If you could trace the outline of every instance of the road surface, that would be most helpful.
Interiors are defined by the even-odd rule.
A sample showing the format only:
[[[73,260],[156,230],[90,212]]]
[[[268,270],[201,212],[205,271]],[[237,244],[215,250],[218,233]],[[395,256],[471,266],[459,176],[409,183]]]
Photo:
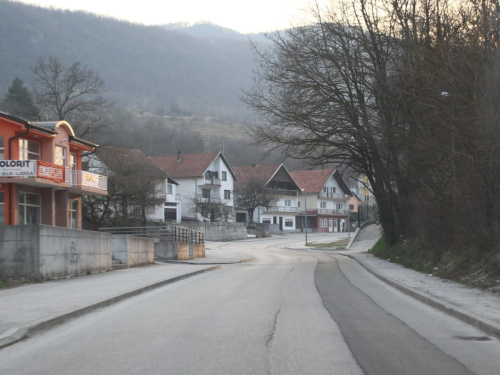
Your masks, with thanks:
[[[224,266],[218,271],[208,273],[160,288],[91,314],[0,351],[0,374],[299,374],[497,374],[500,367],[500,345],[498,341],[463,323],[402,294],[378,280],[353,261],[332,251],[291,250],[286,247],[304,240],[298,234],[267,239],[213,244],[208,246],[225,246],[253,257],[251,262]],[[309,240],[326,238],[311,234]]]

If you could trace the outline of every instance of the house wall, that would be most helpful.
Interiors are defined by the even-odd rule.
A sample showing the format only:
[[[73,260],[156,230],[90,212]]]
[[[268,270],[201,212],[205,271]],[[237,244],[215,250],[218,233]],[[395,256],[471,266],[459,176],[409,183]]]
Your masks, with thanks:
[[[247,231],[245,226],[209,226],[201,225],[196,227],[190,227],[190,229],[202,232],[206,241],[222,241],[241,240],[247,238]]]
[[[0,278],[23,278],[39,280],[84,274],[88,272],[103,272],[111,269],[111,238],[109,234],[72,229],[41,225],[22,225],[18,226],[8,226],[0,227]]]
[[[178,178],[174,179],[180,184],[177,188],[178,194],[180,194],[180,198],[182,203],[181,208],[181,215],[190,217],[195,215],[191,211],[191,207],[190,202],[193,197],[195,197],[199,186],[204,184],[204,177],[202,178]]]

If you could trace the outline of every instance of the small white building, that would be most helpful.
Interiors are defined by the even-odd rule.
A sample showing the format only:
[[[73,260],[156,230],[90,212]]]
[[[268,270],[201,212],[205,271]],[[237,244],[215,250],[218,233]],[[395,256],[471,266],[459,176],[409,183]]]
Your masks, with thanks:
[[[181,154],[179,151],[177,155],[152,157],[150,159],[160,168],[175,180],[179,184],[177,189],[182,205],[182,218],[186,220],[203,220],[200,214],[193,214],[192,200],[197,197],[201,199],[215,198],[221,201],[227,209],[224,221],[230,222],[234,221],[233,194],[233,185],[236,178],[232,169],[222,153]]]

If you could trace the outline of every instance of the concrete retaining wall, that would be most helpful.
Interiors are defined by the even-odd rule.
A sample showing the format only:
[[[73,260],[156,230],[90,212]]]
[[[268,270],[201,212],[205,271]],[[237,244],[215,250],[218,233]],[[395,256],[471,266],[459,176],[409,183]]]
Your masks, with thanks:
[[[210,241],[222,241],[241,240],[247,238],[247,231],[245,226],[209,226],[199,225],[201,226],[191,227],[189,228],[204,233],[204,239]]]
[[[193,244],[194,258],[204,258],[205,256],[205,245],[197,244]]]
[[[29,225],[25,226],[10,226],[0,227],[0,277],[17,279],[24,278],[39,280],[68,276],[107,271],[112,268],[111,255],[111,238],[110,234],[41,225]]]
[[[162,241],[154,243],[154,256],[160,260],[177,260],[177,247],[175,242],[163,242]]]
[[[121,263],[131,267],[149,264],[153,264],[155,250],[154,239],[134,236],[112,235],[111,244],[113,258],[121,261]]]
[[[182,243],[178,242],[177,244],[176,242],[177,250],[177,260],[188,260],[190,259],[189,252],[189,243]]]

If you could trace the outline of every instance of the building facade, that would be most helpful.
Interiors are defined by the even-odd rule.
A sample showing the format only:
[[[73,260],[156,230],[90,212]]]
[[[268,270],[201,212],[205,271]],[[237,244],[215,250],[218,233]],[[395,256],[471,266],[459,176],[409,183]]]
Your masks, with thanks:
[[[82,157],[84,153],[95,152],[97,145],[77,138],[70,124],[65,121],[49,122],[30,122],[15,116],[0,112],[0,225],[17,225],[40,224],[70,228],[81,229],[81,195],[107,195],[107,177],[82,170]]]
[[[293,172],[291,174],[301,189],[301,193],[299,197],[300,210],[298,215],[299,229],[305,229],[307,215],[307,228],[312,231],[325,232],[342,232],[347,230],[349,215],[349,201],[352,195],[350,190],[338,171],[333,169],[320,170]]]

